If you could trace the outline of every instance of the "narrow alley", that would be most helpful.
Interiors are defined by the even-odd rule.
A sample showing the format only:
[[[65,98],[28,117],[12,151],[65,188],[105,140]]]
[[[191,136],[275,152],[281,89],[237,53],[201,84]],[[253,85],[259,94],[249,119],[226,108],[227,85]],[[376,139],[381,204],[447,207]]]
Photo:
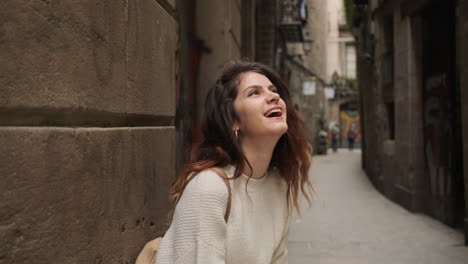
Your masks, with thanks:
[[[341,148],[337,154],[330,153],[325,156],[315,156],[310,175],[319,198],[315,200],[311,208],[303,205],[302,218],[296,216],[292,221],[289,240],[289,263],[345,264],[365,264],[369,263],[392,264],[415,264],[419,263],[430,264],[439,264],[444,263],[457,264],[468,263],[468,248],[463,246],[463,233],[453,229],[426,215],[411,213],[380,194],[368,180],[361,168],[361,154],[359,150],[350,152]]]
[[[301,216],[293,216],[288,237],[289,264],[468,264],[468,48],[468,0],[259,0],[13,1],[2,1],[0,36],[0,177],[0,264],[38,264],[61,263],[134,264],[146,243],[167,234],[180,197],[194,175],[204,170],[229,164],[236,167],[237,176],[242,173],[274,182],[267,168],[275,165],[292,186],[300,185],[296,179],[305,177],[309,143],[316,154],[309,174],[316,191],[311,208],[304,202]],[[220,223],[222,210],[204,209],[205,200],[194,200],[201,209],[181,205],[179,211],[191,216],[181,223],[202,223],[208,225],[171,225],[188,232],[183,243],[169,243],[185,247],[173,253],[191,255],[187,263],[262,263],[283,258],[287,210],[275,210],[282,204],[262,196],[256,204],[236,203],[241,198],[229,199],[211,182],[206,191],[206,203],[225,208],[234,221]],[[206,254],[202,241],[220,255],[212,262],[198,260]],[[265,193],[279,195],[284,191],[273,184],[256,184]],[[253,258],[249,261],[230,259],[242,256],[241,252]],[[232,188],[239,198],[248,189]],[[204,218],[205,214],[216,219],[211,226]],[[296,169],[298,160],[303,168],[299,176]],[[249,210],[251,204],[266,210]],[[212,233],[218,244],[211,244]]]

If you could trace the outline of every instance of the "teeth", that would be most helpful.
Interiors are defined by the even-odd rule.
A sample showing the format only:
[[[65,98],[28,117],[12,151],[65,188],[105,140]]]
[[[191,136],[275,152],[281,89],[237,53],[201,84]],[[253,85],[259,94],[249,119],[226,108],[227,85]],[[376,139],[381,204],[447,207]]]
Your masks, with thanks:
[[[265,116],[269,116],[274,113],[282,113],[282,110],[278,108],[274,109],[273,109],[269,111],[265,114]]]

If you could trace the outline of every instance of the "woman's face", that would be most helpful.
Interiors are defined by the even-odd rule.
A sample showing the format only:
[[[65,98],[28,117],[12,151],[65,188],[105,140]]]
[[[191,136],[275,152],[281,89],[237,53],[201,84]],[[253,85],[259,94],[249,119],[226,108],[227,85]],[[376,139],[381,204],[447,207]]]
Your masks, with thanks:
[[[286,117],[286,104],[280,97],[276,88],[266,76],[255,72],[245,72],[240,75],[240,82],[237,88],[237,96],[234,102],[234,108],[238,116],[239,120],[235,123],[234,130],[239,130],[239,133],[245,138],[268,137],[272,136],[279,137],[287,132],[288,127]]]

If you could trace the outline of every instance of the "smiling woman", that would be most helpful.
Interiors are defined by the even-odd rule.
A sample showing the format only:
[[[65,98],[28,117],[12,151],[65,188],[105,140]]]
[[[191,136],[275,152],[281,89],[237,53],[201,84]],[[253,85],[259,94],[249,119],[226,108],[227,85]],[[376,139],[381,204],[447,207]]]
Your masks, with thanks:
[[[263,146],[270,145],[270,149],[261,153],[271,153],[279,138],[288,131],[287,120],[287,111],[285,103],[278,93],[278,90],[267,77],[259,73],[253,72],[246,72],[239,76],[240,82],[238,86],[238,94],[234,102],[234,108],[239,120],[234,122],[234,130],[241,132],[243,144],[251,146],[255,145],[260,148]]]
[[[203,142],[193,150],[192,160],[184,168],[172,186],[171,195],[175,202],[175,208],[171,216],[171,224],[160,245],[156,263],[287,263],[286,245],[290,215],[293,207],[299,212],[298,197],[301,192],[310,203],[309,191],[313,189],[307,176],[311,161],[311,147],[306,140],[304,132],[304,123],[292,103],[287,87],[273,70],[263,64],[248,62],[234,62],[227,66],[207,95],[203,117]]]

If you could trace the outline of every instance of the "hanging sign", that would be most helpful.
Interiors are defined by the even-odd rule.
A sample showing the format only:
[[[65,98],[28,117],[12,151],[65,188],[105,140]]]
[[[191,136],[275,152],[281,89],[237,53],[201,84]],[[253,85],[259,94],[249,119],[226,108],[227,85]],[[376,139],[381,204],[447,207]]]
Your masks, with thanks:
[[[310,81],[304,81],[303,84],[303,94],[306,95],[315,95],[316,93],[316,82],[314,81]]]
[[[330,86],[326,87],[325,86],[324,91],[326,99],[333,99],[335,96],[335,89],[332,87],[328,87]]]

